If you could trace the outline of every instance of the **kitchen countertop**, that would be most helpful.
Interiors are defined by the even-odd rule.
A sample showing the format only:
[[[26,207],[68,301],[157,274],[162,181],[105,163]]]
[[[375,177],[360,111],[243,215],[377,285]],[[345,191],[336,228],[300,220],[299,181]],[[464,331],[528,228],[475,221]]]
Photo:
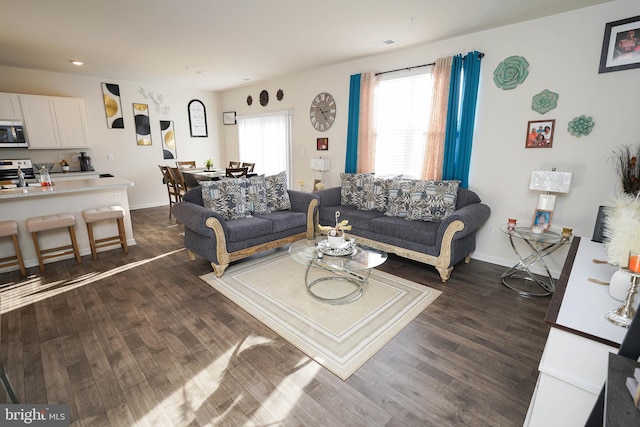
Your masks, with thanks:
[[[0,202],[5,201],[23,198],[38,197],[46,197],[72,193],[97,191],[123,187],[132,187],[134,183],[125,179],[113,177],[107,178],[82,178],[71,180],[56,181],[52,178],[54,185],[49,187],[33,186],[4,189],[0,189]]]

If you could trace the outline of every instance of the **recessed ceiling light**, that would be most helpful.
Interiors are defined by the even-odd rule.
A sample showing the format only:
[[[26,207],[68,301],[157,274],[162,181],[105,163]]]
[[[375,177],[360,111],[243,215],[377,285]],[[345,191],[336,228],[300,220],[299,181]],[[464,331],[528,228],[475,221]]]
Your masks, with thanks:
[[[69,61],[74,65],[76,66],[80,66],[84,65],[84,61],[74,60]]]
[[[371,43],[372,46],[377,46],[375,47],[382,46],[391,45],[396,43],[396,41],[391,39],[385,39],[387,40],[383,40]]]

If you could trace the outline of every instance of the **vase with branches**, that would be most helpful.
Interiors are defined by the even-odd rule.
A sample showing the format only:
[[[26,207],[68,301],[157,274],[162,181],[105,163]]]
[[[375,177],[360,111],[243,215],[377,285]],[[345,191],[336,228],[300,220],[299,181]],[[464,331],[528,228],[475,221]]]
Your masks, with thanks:
[[[610,159],[621,182],[623,192],[631,195],[636,196],[640,193],[640,162],[638,161],[640,158],[640,143],[633,145],[622,145],[614,150]]]

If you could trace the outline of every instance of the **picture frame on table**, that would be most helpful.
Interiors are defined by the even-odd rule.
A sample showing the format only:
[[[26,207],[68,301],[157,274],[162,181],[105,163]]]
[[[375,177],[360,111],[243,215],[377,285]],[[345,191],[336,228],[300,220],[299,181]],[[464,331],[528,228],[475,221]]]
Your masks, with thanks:
[[[540,120],[528,121],[526,139],[525,144],[525,148],[551,148],[553,144],[553,138],[555,127],[555,119],[548,119],[546,120]]]
[[[223,125],[235,125],[237,124],[236,119],[236,112],[234,111],[231,111],[227,112],[223,112]]]
[[[532,220],[532,231],[540,233],[549,229],[553,213],[553,210],[536,209]]]
[[[612,22],[605,24],[605,29],[600,61],[599,73],[603,73],[631,69],[640,67],[640,16],[637,16]]]

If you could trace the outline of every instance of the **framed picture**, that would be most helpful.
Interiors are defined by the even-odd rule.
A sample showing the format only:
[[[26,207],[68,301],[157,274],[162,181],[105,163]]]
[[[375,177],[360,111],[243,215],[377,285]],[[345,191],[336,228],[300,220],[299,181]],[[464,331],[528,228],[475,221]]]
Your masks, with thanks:
[[[618,71],[640,67],[640,16],[634,17],[612,22],[606,24],[600,62],[599,73]]]
[[[546,231],[550,227],[552,215],[553,211],[550,210],[536,209],[534,213],[532,224],[532,230]]]
[[[190,129],[191,137],[208,137],[206,114],[206,109],[204,105],[200,100],[195,99],[190,101],[188,105],[188,110]]]
[[[235,125],[236,123],[236,113],[237,112],[234,111],[230,112],[223,112],[223,124],[226,125]]]
[[[124,125],[121,105],[119,84],[101,83],[103,95],[105,111],[107,120],[107,127],[110,129],[124,129]]]
[[[551,148],[553,143],[553,137],[555,125],[555,119],[551,120],[546,120],[528,121],[525,148]]]
[[[162,141],[163,159],[177,159],[177,151],[173,121],[161,120],[160,122],[160,126]]]
[[[317,138],[317,151],[323,151],[328,150],[328,138]]]
[[[134,119],[135,124],[136,128],[136,135],[137,145],[142,146],[151,146],[152,144],[151,133],[150,129],[149,112],[148,105],[140,103],[133,103]]]

